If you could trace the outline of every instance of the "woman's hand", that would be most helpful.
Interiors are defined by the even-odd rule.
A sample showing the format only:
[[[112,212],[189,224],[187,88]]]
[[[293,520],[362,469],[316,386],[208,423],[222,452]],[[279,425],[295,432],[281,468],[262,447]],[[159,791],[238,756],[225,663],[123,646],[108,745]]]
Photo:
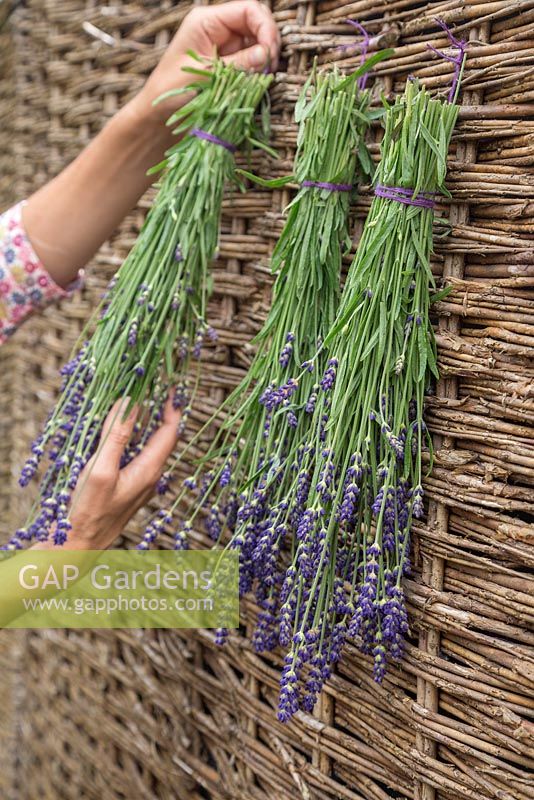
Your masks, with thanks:
[[[81,154],[54,179],[31,196],[23,210],[24,226],[36,253],[55,282],[64,288],[70,284],[100,246],[113,232],[153,180],[146,174],[148,169],[162,160],[165,151],[176,141],[165,122],[172,113],[191,97],[187,94],[171,98],[155,106],[152,102],[169,89],[185,87],[193,77],[181,67],[197,63],[186,53],[191,48],[202,56],[212,57],[216,49],[225,58],[245,68],[263,69],[267,66],[276,70],[279,50],[279,34],[270,11],[256,0],[234,0],[227,3],[194,9],[187,15],[160,62],[139,94],[123,107]]]
[[[149,499],[155,492],[156,485],[176,444],[181,412],[173,409],[172,397],[166,402],[162,424],[152,436],[141,453],[121,470],[120,466],[121,458],[132,433],[137,416],[137,408],[133,410],[126,420],[122,420],[121,401],[115,404],[107,418],[102,430],[102,444],[98,453],[90,460],[81,474],[73,496],[69,517],[72,527],[64,548],[71,550],[99,550],[108,548],[120,534],[129,520]],[[49,541],[34,545],[38,549],[56,549]]]
[[[133,103],[142,118],[149,118],[159,124],[164,123],[175,110],[189,99],[187,95],[170,98],[154,107],[152,102],[169,90],[184,87],[191,82],[192,74],[182,71],[184,66],[200,66],[186,51],[191,50],[201,57],[213,58],[217,54],[242,68],[256,71],[277,69],[280,44],[279,32],[269,9],[256,0],[234,0],[219,5],[195,7],[185,18],[158,65]]]

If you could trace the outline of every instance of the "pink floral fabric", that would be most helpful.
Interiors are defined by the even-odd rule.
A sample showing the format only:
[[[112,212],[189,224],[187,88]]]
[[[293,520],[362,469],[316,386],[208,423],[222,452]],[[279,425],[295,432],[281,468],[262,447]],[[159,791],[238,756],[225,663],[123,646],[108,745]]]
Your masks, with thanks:
[[[57,285],[45,269],[35,252],[25,232],[22,222],[22,211],[23,203],[19,203],[4,213],[0,215],[0,345],[4,342],[28,316],[54,300],[70,295],[75,285],[66,290]]]

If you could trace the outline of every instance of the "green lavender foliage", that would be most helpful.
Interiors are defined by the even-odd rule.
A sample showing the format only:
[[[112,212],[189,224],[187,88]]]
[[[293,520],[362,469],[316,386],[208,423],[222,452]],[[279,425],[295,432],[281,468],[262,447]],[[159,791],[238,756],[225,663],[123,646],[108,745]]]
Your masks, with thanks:
[[[278,483],[283,462],[296,459],[296,449],[305,436],[311,416],[304,409],[308,397],[316,388],[323,366],[320,359],[306,370],[291,401],[272,411],[261,402],[272,387],[282,385],[316,350],[333,324],[338,303],[342,254],[351,247],[347,226],[350,192],[302,186],[286,210],[287,218],[272,257],[272,270],[276,275],[271,310],[263,327],[255,340],[257,351],[245,378],[224,404],[225,419],[207,455],[188,484],[199,488],[199,479],[204,476],[201,500],[190,502],[190,513],[184,530],[177,533],[178,547],[209,497],[211,506],[208,529],[216,541],[226,525],[233,531],[237,504],[243,505],[253,496],[258,484],[267,482],[269,491],[289,491]],[[306,181],[353,185],[358,172],[371,164],[362,140],[369,123],[368,94],[357,89],[358,73],[345,78],[336,71],[322,75],[314,69],[304,86],[295,109],[295,119],[299,125],[294,176],[268,184],[278,186],[291,181],[300,185]],[[176,499],[177,507],[187,490]],[[268,476],[262,467],[269,463]]]
[[[401,578],[409,570],[409,534],[413,517],[422,516],[422,450],[432,445],[423,420],[424,394],[432,375],[437,376],[435,338],[429,317],[433,279],[431,268],[433,210],[375,196],[346,283],[336,320],[326,338],[320,361],[327,352],[330,375],[317,403],[300,467],[312,487],[297,529],[292,563],[284,580],[284,601],[278,617],[291,620],[292,632],[287,671],[299,676],[299,684],[282,679],[281,713],[289,716],[299,707],[311,707],[332,663],[338,659],[345,636],[356,637],[363,651],[374,656],[374,678],[382,680],[387,659],[400,657],[407,624]],[[422,193],[449,193],[444,185],[447,152],[458,111],[457,106],[434,99],[416,82],[409,81],[404,95],[387,108],[377,184],[413,189],[413,198]],[[304,680],[300,673],[305,662],[323,670],[322,677]]]
[[[161,172],[159,190],[136,241],[83,335],[71,361],[64,369],[65,380],[58,402],[34,448],[21,480],[24,485],[36,470],[39,461],[46,453],[51,461],[40,486],[40,510],[29,532],[24,530],[24,538],[45,538],[55,526],[57,540],[63,539],[68,528],[67,505],[81,470],[99,445],[103,421],[117,399],[127,396],[143,409],[125,457],[125,463],[137,454],[159,423],[163,402],[171,387],[176,387],[175,404],[184,407],[183,423],[187,417],[195,386],[188,386],[191,359],[198,359],[204,339],[211,334],[206,318],[206,308],[211,289],[209,266],[218,244],[222,197],[226,181],[235,180],[234,154],[219,145],[186,133],[198,127],[242,149],[257,145],[255,114],[273,77],[269,75],[250,74],[216,60],[209,70],[189,69],[196,77],[188,88],[167,93],[172,95],[194,90],[196,95],[173,115],[168,123],[181,138],[170,148],[164,161],[151,172]],[[83,341],[91,329],[95,330],[90,339]]]
[[[226,182],[234,179],[234,157],[229,151],[213,143],[185,135],[169,151],[165,162],[157,166],[165,169],[158,194],[134,246],[118,273],[93,345],[96,357],[105,358],[110,368],[109,383],[117,397],[127,394],[136,403],[149,395],[155,378],[162,370],[166,384],[185,382],[196,341],[202,341],[207,331],[206,308],[212,285],[209,267],[218,245],[222,197]],[[241,148],[255,133],[254,114],[273,76],[249,74],[216,61],[213,71],[203,73],[204,81],[192,85],[197,91],[196,96],[172,116],[168,124],[173,124],[175,135],[183,135],[191,128],[201,128]],[[137,341],[134,348],[128,347],[128,335],[133,323],[137,323]],[[138,294],[140,285],[148,286],[145,303],[138,307]],[[141,381],[131,369],[138,363],[146,370]],[[101,381],[106,382],[106,369],[101,369]]]
[[[325,341],[329,357],[339,358],[326,441],[335,450],[348,449],[347,457],[356,452],[368,452],[374,467],[369,440],[393,417],[392,433],[397,437],[406,429],[407,440],[406,455],[401,471],[417,487],[421,482],[421,447],[425,439],[431,444],[429,437],[414,434],[408,416],[410,401],[415,400],[417,418],[422,421],[424,392],[431,374],[438,378],[435,341],[429,316],[431,297],[429,288],[436,289],[430,263],[433,239],[433,210],[375,197],[347,281],[337,319]],[[448,147],[458,112],[457,106],[435,99],[415,82],[409,81],[405,92],[387,112],[377,182],[387,186],[411,188],[415,197],[422,193],[437,193],[450,196],[444,184]],[[400,467],[391,460],[393,453],[389,445],[384,451],[392,467]],[[414,438],[417,442],[417,457],[413,463],[410,454]],[[353,436],[345,436],[350,422]],[[381,434],[382,445],[389,443]]]

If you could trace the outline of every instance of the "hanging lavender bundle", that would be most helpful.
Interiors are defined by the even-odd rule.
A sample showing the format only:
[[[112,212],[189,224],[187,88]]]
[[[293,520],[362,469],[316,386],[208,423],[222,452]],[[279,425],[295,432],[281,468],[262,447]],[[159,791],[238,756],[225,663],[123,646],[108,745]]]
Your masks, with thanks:
[[[257,351],[246,377],[224,404],[225,420],[196,474],[185,481],[184,491],[177,497],[174,508],[185,498],[190,508],[189,518],[176,535],[176,548],[187,546],[187,534],[198,516],[207,513],[207,530],[212,539],[219,543],[225,529],[233,533],[231,546],[241,550],[241,593],[248,591],[257,577],[261,602],[269,606],[271,590],[265,591],[265,586],[283,573],[277,554],[282,549],[288,528],[271,517],[270,508],[276,508],[282,498],[292,491],[312,415],[314,393],[318,391],[323,364],[309,361],[299,384],[290,377],[316,350],[333,323],[338,302],[342,251],[351,247],[346,226],[350,196],[358,163],[370,169],[370,161],[361,139],[369,123],[367,92],[360,92],[357,79],[388,53],[376,54],[354,74],[345,78],[336,71],[318,75],[315,68],[304,86],[294,112],[299,126],[295,171],[292,177],[267,183],[271,186],[295,181],[301,188],[287,210],[287,220],[272,257],[272,270],[277,274],[271,311],[256,341]],[[156,521],[149,524],[145,538],[146,547],[154,539]]]
[[[167,151],[167,158],[152,171],[164,170],[159,191],[136,242],[114,279],[88,328],[96,328],[91,338],[83,342],[62,373],[64,378],[60,396],[33,448],[19,481],[25,487],[38,470],[39,462],[47,456],[49,463],[41,482],[39,500],[29,527],[19,530],[11,543],[18,547],[21,539],[46,539],[53,529],[54,543],[63,544],[69,531],[68,504],[83,467],[99,447],[102,423],[117,399],[127,396],[141,407],[140,420],[124,457],[125,464],[140,451],[161,420],[163,403],[171,387],[175,387],[175,405],[184,407],[183,422],[188,415],[191,398],[186,378],[191,359],[198,359],[204,339],[213,335],[206,321],[206,306],[210,291],[209,263],[217,248],[223,190],[226,180],[234,178],[234,154],[238,147],[259,143],[253,138],[255,113],[273,77],[266,75],[248,74],[216,60],[210,70],[191,69],[199,78],[184,91],[195,90],[196,96],[169,119],[176,135],[188,134]]]
[[[408,627],[401,578],[409,569],[409,535],[412,519],[423,515],[422,451],[432,445],[423,420],[424,394],[431,374],[438,378],[434,337],[429,320],[430,287],[435,288],[429,260],[432,249],[433,210],[438,193],[449,196],[444,186],[447,152],[458,110],[456,105],[433,98],[415,81],[409,81],[404,95],[387,111],[374,199],[353,264],[350,269],[337,317],[316,360],[328,359],[294,484],[311,487],[303,504],[296,490],[285,499],[288,510],[298,507],[291,564],[287,570],[273,618],[273,637],[289,648],[281,682],[279,718],[287,721],[299,707],[311,711],[347,637],[354,638],[364,653],[374,656],[374,679],[382,681],[388,658],[399,659]]]

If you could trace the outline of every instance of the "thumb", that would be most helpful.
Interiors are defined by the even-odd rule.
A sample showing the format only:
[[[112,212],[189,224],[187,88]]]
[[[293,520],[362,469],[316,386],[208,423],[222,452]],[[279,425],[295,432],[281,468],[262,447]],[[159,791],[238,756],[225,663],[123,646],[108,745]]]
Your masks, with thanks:
[[[225,64],[231,63],[240,68],[257,71],[261,71],[270,67],[270,54],[268,48],[260,44],[257,44],[248,48],[239,51],[224,57]]]

